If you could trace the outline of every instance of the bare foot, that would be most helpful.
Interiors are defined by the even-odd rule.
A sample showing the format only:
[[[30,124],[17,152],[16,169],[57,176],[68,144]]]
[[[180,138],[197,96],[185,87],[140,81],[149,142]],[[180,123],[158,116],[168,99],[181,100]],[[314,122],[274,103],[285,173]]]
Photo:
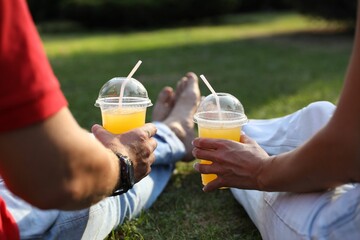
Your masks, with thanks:
[[[170,128],[185,145],[186,153],[185,157],[181,160],[188,162],[194,159],[191,152],[193,147],[191,143],[195,137],[194,127],[193,116],[196,110],[200,100],[200,92],[198,84],[198,79],[195,74],[190,72],[186,74],[186,77],[182,78],[179,82],[176,90],[175,97],[175,102],[174,106],[169,115],[163,122]]]
[[[174,105],[175,99],[175,94],[172,88],[170,87],[164,87],[162,91],[158,94],[157,100],[154,106],[152,114],[152,121],[164,121],[168,116],[172,109]]]

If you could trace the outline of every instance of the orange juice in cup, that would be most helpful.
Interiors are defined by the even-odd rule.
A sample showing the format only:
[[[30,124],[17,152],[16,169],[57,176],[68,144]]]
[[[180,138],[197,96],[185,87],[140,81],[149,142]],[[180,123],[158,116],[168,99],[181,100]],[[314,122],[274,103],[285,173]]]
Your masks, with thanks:
[[[115,134],[119,134],[144,125],[145,123],[147,107],[152,106],[151,100],[148,97],[146,89],[140,82],[133,78],[130,79],[117,77],[110,80],[101,88],[98,99],[96,101],[95,106],[100,107],[102,115],[102,123],[104,128]],[[124,83],[124,88],[123,95],[120,102],[119,96],[120,96],[121,87]]]
[[[212,94],[208,95],[200,104],[194,117],[194,120],[198,126],[199,137],[210,138],[234,140],[235,141],[240,141],[242,124],[243,125],[248,121],[242,105],[238,99],[231,95],[226,93],[216,93],[216,97]],[[211,181],[217,178],[217,174],[201,174],[202,181],[203,185],[207,185]],[[212,162],[207,160],[201,159],[200,164],[212,164]]]
[[[118,134],[128,131],[135,128],[143,126],[145,124],[146,112],[146,108],[142,108],[138,109],[135,108],[131,109],[117,108],[119,109],[113,109],[105,111],[102,112],[102,119],[103,127],[107,130],[113,133]]]
[[[240,141],[241,130],[241,126],[239,126],[231,127],[227,128],[224,126],[220,128],[201,126],[199,124],[198,131],[199,133],[199,137],[210,138],[228,139],[229,140]],[[203,185],[205,185],[216,178],[216,174],[202,174],[202,181]],[[203,164],[210,164],[213,162],[205,160],[201,160],[200,163]]]

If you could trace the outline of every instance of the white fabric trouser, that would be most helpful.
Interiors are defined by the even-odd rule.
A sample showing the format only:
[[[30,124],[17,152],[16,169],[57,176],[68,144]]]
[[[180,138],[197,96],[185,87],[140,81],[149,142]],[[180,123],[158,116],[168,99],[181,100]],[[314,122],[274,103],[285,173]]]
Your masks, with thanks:
[[[348,184],[326,192],[301,194],[281,192],[265,192],[250,190],[230,189],[237,201],[243,206],[254,223],[260,232],[263,239],[279,240],[308,239],[332,239],[351,240],[360,239],[360,188],[359,184]],[[308,139],[327,123],[336,107],[328,102],[315,102],[300,110],[290,115],[280,118],[265,120],[252,120],[243,129],[245,134],[257,141],[270,155],[279,154],[294,149]]]

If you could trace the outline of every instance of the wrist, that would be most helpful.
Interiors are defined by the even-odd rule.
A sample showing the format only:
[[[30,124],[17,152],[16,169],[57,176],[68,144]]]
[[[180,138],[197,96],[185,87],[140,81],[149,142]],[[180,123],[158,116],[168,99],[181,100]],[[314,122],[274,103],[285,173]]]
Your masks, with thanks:
[[[256,179],[257,177],[256,183],[257,181],[257,190],[264,191],[268,191],[269,189],[269,185],[268,180],[269,182],[269,175],[268,177],[269,173],[271,177],[272,171],[269,169],[272,169],[268,166],[272,165],[272,163],[276,157],[276,155],[273,156],[270,156],[269,158],[264,161],[258,173]]]
[[[118,157],[119,171],[119,176],[118,181],[115,187],[111,196],[116,196],[125,193],[132,188],[135,182],[134,174],[134,170],[132,162],[129,157],[125,156],[120,153],[116,152],[118,151],[113,151],[116,156]]]

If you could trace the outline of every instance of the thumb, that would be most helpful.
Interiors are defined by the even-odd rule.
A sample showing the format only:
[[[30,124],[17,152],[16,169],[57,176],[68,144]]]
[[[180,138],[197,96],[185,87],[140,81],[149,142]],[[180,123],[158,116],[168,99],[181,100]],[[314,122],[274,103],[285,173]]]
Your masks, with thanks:
[[[96,124],[92,126],[91,130],[94,135],[99,141],[104,142],[111,136],[111,134],[101,126],[97,124]]]
[[[249,143],[253,143],[255,141],[251,139],[251,138],[244,134],[241,134],[240,142],[245,144]]]

